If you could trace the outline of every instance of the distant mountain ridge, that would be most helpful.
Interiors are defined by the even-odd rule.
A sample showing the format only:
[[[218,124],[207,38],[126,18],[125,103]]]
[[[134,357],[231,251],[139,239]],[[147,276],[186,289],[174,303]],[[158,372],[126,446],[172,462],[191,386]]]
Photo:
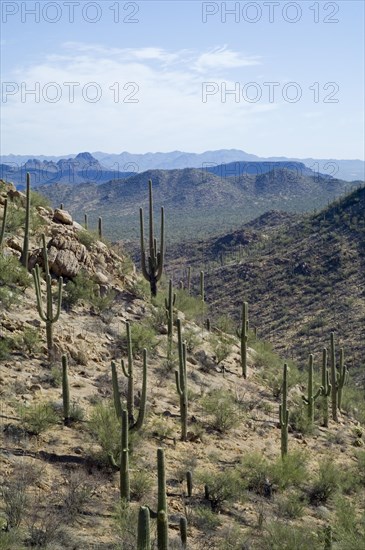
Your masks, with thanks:
[[[192,153],[179,151],[136,154],[125,152],[118,154],[111,154],[99,151],[91,153],[92,157],[107,169],[121,173],[127,172],[131,173],[141,172],[151,169],[161,169],[194,168],[207,169],[217,167],[222,164],[227,164],[235,162],[281,162],[285,163],[300,162],[315,172],[331,176],[348,181],[365,180],[365,161],[357,159],[329,159],[274,157],[262,157],[237,149],[220,149],[222,150],[206,151],[202,153]],[[51,162],[56,163],[63,159],[76,158],[80,155],[71,154],[62,156],[28,155],[0,155],[0,162],[18,169],[32,157],[42,162]]]
[[[99,183],[111,180],[117,178],[126,178],[134,172],[122,172],[101,165],[99,161],[88,152],[78,153],[75,158],[60,159],[56,162],[52,160],[40,160],[36,158],[28,159],[23,165],[11,164],[0,164],[0,178],[6,181],[11,181],[20,188],[25,186],[26,176],[27,171],[31,174],[32,184],[37,187],[55,183],[68,183],[77,184],[89,181]]]

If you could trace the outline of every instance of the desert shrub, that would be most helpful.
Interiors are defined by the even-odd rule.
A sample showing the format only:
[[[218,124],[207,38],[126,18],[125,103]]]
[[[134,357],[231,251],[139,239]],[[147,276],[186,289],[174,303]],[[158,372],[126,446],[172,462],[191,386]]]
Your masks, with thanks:
[[[121,500],[116,507],[115,516],[116,529],[122,545],[123,550],[135,550],[137,546],[137,531],[136,527],[138,523],[138,508],[130,506],[127,501]],[[152,539],[153,537],[153,522],[151,522]]]
[[[26,480],[22,477],[11,477],[3,487],[1,491],[1,496],[4,504],[4,508],[7,524],[7,529],[18,528],[24,518],[28,507],[29,499],[27,492],[27,485]]]
[[[186,514],[188,525],[190,525],[205,533],[205,534],[217,529],[221,525],[222,521],[219,516],[212,511],[210,507],[204,506],[195,506],[188,509]]]
[[[66,309],[71,309],[75,305],[80,302],[89,302],[94,292],[94,283],[91,279],[86,271],[82,270],[72,281],[68,281],[65,287],[65,290],[63,294],[63,304]]]
[[[89,298],[89,302],[95,309],[99,314],[109,311],[115,298],[116,294],[115,290],[109,288],[105,293],[101,293],[97,287]]]
[[[150,297],[150,288],[148,282],[142,277],[139,278],[134,280],[131,286],[131,291],[137,299],[138,298],[147,301]]]
[[[245,487],[248,490],[264,496],[271,496],[270,466],[266,458],[261,453],[253,452],[245,455],[242,459],[239,468]]]
[[[149,320],[143,322],[135,323],[131,324],[131,334],[133,353],[136,356],[140,355],[145,347],[148,351],[152,351],[156,347],[157,343],[156,333],[154,329]]]
[[[227,358],[232,349],[232,345],[233,343],[232,338],[226,335],[222,334],[218,335],[214,333],[210,335],[209,340],[211,346],[214,354],[216,358],[216,362],[219,364],[225,359]]]
[[[294,519],[302,517],[305,505],[305,500],[304,502],[303,496],[297,493],[292,493],[287,496],[282,496],[278,498],[277,503],[277,507],[279,515],[290,519]]]
[[[241,481],[240,472],[236,469],[228,469],[223,472],[216,473],[208,472],[202,472],[197,474],[198,481],[208,487],[209,500],[212,511],[219,512],[222,506],[223,502],[235,500],[236,501],[241,499],[243,494],[243,485]]]
[[[318,537],[306,527],[292,526],[282,522],[274,521],[267,524],[265,530],[263,537],[260,540],[257,547],[261,550],[311,550],[314,548],[318,548]]]
[[[6,531],[0,528],[0,550],[25,550],[21,540],[22,533],[17,529],[13,529],[10,531]]]
[[[70,410],[69,417],[70,421],[74,423],[83,421],[85,416],[85,412],[84,411],[77,401],[71,401],[70,406]]]
[[[56,424],[59,419],[52,406],[49,402],[42,402],[38,403],[34,403],[28,406],[21,405],[18,410],[21,418],[21,424],[26,431],[31,435],[39,435]]]
[[[2,336],[0,336],[0,361],[2,361],[8,359],[10,355],[12,347],[12,342],[10,338]]]
[[[31,277],[27,271],[20,263],[18,259],[14,256],[8,256],[0,255],[0,274],[1,272],[0,287],[6,285],[11,287],[14,292],[18,286],[24,290],[32,285],[32,281]]]
[[[357,469],[359,477],[359,482],[363,485],[365,486],[365,450],[361,450],[356,453],[357,463]]]
[[[113,403],[109,402],[100,402],[95,405],[92,411],[89,422],[89,427],[92,434],[102,449],[102,453],[101,457],[102,461],[109,464],[113,460],[118,464],[120,457],[120,424],[116,416]]]
[[[33,190],[31,190],[31,206],[34,208],[40,207],[47,208],[45,209],[50,208],[50,203],[48,199],[46,197],[39,193]]]
[[[61,513],[64,519],[68,523],[72,523],[76,520],[78,515],[82,512],[86,504],[88,504],[95,488],[89,477],[81,471],[72,471],[65,474],[65,483],[61,491]]]
[[[223,433],[236,426],[237,426],[240,420],[240,412],[234,401],[234,396],[229,392],[223,389],[214,389],[207,393],[202,400],[202,406],[206,413],[212,416],[211,425],[213,428]]]
[[[310,504],[316,505],[325,504],[331,496],[332,496],[339,490],[341,473],[338,467],[333,462],[333,460],[329,459],[320,464],[319,471],[310,487],[308,491],[308,496]]]
[[[138,501],[145,499],[149,496],[154,486],[154,482],[152,476],[148,470],[144,469],[145,470],[134,470],[131,480],[131,484],[130,488],[132,497]]]
[[[93,244],[98,240],[98,236],[96,233],[85,230],[80,230],[78,233],[78,239],[80,243],[84,245],[87,249],[87,250],[91,250]]]
[[[308,435],[312,434],[314,430],[314,425],[310,421],[307,414],[307,409],[302,400],[298,402],[295,406],[290,407],[289,412],[289,423],[293,430],[300,432],[304,435]]]
[[[28,327],[24,328],[22,335],[23,341],[23,342],[28,352],[31,353],[38,351],[40,344],[40,337],[39,332],[40,331],[35,328]]]
[[[195,297],[188,294],[187,291],[180,289],[176,290],[176,308],[184,313],[187,320],[200,321],[205,316],[207,312],[207,308],[206,303],[202,301],[199,297]]]
[[[191,353],[199,343],[200,339],[196,332],[193,328],[187,327],[189,328],[185,328],[183,338],[186,344],[187,352]]]
[[[300,451],[292,451],[283,458],[282,460],[280,456],[270,468],[270,475],[275,485],[281,490],[283,490],[290,486],[295,486],[297,487],[304,483],[308,477],[307,464],[308,460],[308,456],[304,453]]]
[[[233,524],[228,526],[223,526],[215,538],[216,550],[241,550],[246,547],[245,543],[246,543],[245,537],[242,531],[237,525]]]

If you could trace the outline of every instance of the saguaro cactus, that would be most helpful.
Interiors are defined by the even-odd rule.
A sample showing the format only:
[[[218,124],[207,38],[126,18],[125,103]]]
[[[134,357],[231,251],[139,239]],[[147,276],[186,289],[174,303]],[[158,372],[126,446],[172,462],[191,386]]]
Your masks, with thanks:
[[[40,269],[38,263],[32,271],[35,286],[37,301],[37,306],[38,312],[41,318],[46,324],[47,346],[49,356],[51,356],[53,351],[53,324],[59,320],[62,296],[62,288],[63,280],[60,276],[58,283],[57,306],[55,315],[53,311],[52,290],[51,277],[49,270],[48,257],[46,246],[45,237],[43,233],[42,235],[43,252],[46,289],[46,311],[44,311],[42,303],[41,286],[41,278]]]
[[[205,293],[204,276],[204,271],[200,271],[200,296],[203,303],[205,300]]]
[[[134,423],[134,402],[133,405],[133,422],[127,407],[129,423],[129,429],[133,430],[134,429],[138,431],[142,427],[144,420],[146,410],[147,392],[147,351],[145,347],[143,350],[143,362],[142,387],[139,410],[137,421]],[[112,375],[113,397],[115,410],[117,417],[121,419],[122,415],[123,407],[121,402],[119,388],[116,366],[114,362],[111,363]],[[133,384],[128,386],[128,400],[129,402],[134,400],[133,389]],[[129,390],[131,387],[131,398],[129,396]],[[127,373],[129,383],[130,381],[128,371]]]
[[[128,381],[127,408],[129,420],[129,424],[132,425],[134,424],[134,372],[133,355],[132,348],[131,329],[130,324],[127,320],[126,323],[127,351],[128,357],[128,369],[126,368],[124,360],[122,358],[121,363],[123,374],[127,377]]]
[[[340,348],[339,370],[337,373],[336,366],[336,358],[334,337],[334,333],[332,331],[330,336],[331,340],[331,355],[330,353],[331,360],[330,364],[331,372],[331,383],[332,389],[331,393],[332,397],[332,416],[333,420],[338,421],[338,411],[341,407],[342,397],[342,392],[343,388],[347,381],[348,377],[348,370],[344,363],[344,352],[343,348]]]
[[[168,355],[170,358],[172,349],[173,331],[173,310],[176,300],[176,293],[173,293],[172,280],[169,280],[169,285],[168,298],[165,298],[165,307],[167,320],[168,330]]]
[[[191,290],[191,266],[188,267],[187,276],[187,291],[190,296]]]
[[[190,497],[192,496],[193,481],[192,477],[192,473],[190,470],[186,472],[187,493],[187,496]]]
[[[330,396],[332,387],[329,380],[329,372],[327,368],[327,349],[323,347],[322,356],[322,399],[323,421],[323,426],[328,428],[328,397]]]
[[[283,459],[286,456],[288,451],[288,428],[289,412],[287,406],[287,394],[288,390],[287,377],[288,368],[287,364],[284,364],[283,373],[282,398],[282,402],[279,406],[279,419],[281,431],[281,455]]]
[[[28,172],[26,175],[26,207],[25,226],[25,230],[23,243],[23,247],[20,259],[20,261],[25,268],[28,269],[29,243],[29,238],[30,218],[30,214],[31,200],[30,196],[31,192],[30,187],[30,175]]]
[[[185,550],[187,546],[187,520],[185,516],[181,516],[183,517],[180,517],[179,528],[180,526],[180,536],[182,547],[183,550]]]
[[[150,513],[148,507],[141,506],[139,510],[138,521],[137,549],[138,550],[151,550],[150,529]]]
[[[165,464],[164,450],[161,448],[157,448],[157,460],[158,482],[158,495],[157,518],[157,540],[158,550],[168,550],[168,515],[166,493]]]
[[[187,436],[187,425],[188,405],[187,384],[186,361],[186,344],[182,342],[181,320],[177,319],[178,339],[179,365],[179,370],[175,371],[176,388],[180,399],[181,432],[181,440],[186,442]]]
[[[314,421],[314,405],[316,400],[322,393],[323,388],[322,386],[318,389],[316,393],[314,393],[313,384],[313,356],[311,353],[309,356],[308,385],[308,393],[307,397],[302,394],[302,398],[307,407],[307,415],[310,423],[312,424]]]
[[[99,217],[98,220],[98,236],[100,240],[103,238],[103,232],[102,221],[102,217]]]
[[[114,361],[112,361],[111,364],[112,378],[113,398],[115,410],[117,417],[121,419],[122,415],[122,412],[123,408],[121,402],[119,388],[118,377],[117,372],[116,365]]]
[[[3,237],[4,239],[6,225],[7,215],[8,199],[6,198],[4,203],[3,216],[1,229],[0,234],[0,248],[1,248],[3,241]]]
[[[122,410],[122,415],[121,442],[121,451],[120,474],[120,494],[121,498],[127,501],[131,500],[130,499],[130,490],[129,467],[129,449],[128,434],[129,430],[128,423],[128,414],[126,410]]]
[[[64,424],[67,425],[70,423],[70,396],[68,376],[68,368],[67,359],[66,355],[62,355],[62,390],[63,408]]]
[[[149,255],[146,260],[144,237],[143,208],[140,208],[140,222],[141,260],[142,273],[146,280],[149,282],[152,296],[157,296],[157,283],[160,279],[163,271],[164,251],[164,210],[161,206],[161,226],[160,251],[157,251],[157,241],[154,237],[153,203],[152,190],[152,181],[149,179]]]
[[[249,325],[248,314],[248,303],[244,301],[242,308],[242,317],[241,328],[239,333],[241,353],[241,359],[242,375],[246,380],[247,376],[247,360],[248,338],[248,329]]]
[[[337,374],[337,378],[338,400],[338,408],[341,412],[342,397],[342,393],[344,385],[347,383],[348,379],[348,368],[345,366],[344,361],[344,349],[340,347],[340,352],[339,371]]]

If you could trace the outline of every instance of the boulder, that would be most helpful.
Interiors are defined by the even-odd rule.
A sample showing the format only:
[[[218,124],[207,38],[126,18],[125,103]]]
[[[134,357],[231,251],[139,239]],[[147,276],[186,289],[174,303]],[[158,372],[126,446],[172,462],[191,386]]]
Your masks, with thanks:
[[[67,211],[59,209],[55,209],[54,211],[53,220],[55,222],[61,223],[67,225],[72,225],[73,223],[72,217]]]

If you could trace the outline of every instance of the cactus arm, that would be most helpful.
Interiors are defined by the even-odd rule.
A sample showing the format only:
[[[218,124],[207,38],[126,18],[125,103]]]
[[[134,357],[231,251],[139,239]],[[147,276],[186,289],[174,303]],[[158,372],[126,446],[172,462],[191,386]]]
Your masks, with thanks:
[[[164,209],[165,208],[161,207],[161,228],[160,247],[160,251],[157,256],[158,265],[158,269],[156,277],[157,281],[159,281],[162,275],[163,270],[164,258],[164,237],[165,233],[164,228]]]
[[[32,272],[35,286],[37,303],[37,309],[42,321],[47,322],[47,319],[45,315],[43,310],[41,293],[40,278],[40,272],[38,264],[33,268]]]
[[[334,337],[334,333],[331,331],[330,340],[331,347],[330,352],[330,358],[331,380],[332,391],[331,394],[332,416],[334,421],[338,422],[338,415],[337,411],[338,405],[338,391],[337,384],[336,367],[335,346]]]
[[[124,360],[122,359],[121,361],[121,365],[124,376],[128,378],[129,376],[128,372],[126,368]]]
[[[168,515],[166,493],[165,463],[163,448],[157,448],[157,461],[158,483],[158,493],[157,516],[157,530],[158,550],[168,550]]]

